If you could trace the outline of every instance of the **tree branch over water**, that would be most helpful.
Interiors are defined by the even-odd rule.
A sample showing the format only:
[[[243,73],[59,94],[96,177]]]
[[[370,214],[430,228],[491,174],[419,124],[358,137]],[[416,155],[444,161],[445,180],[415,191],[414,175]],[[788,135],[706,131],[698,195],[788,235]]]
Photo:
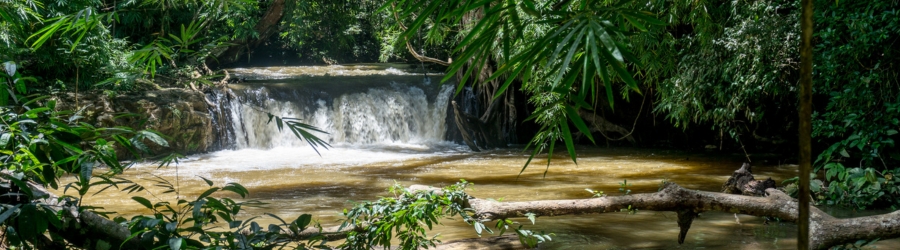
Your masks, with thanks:
[[[667,183],[660,192],[619,196],[614,196],[585,199],[525,201],[517,202],[500,202],[472,197],[464,203],[477,212],[472,216],[483,221],[490,221],[508,218],[525,217],[528,212],[540,216],[554,216],[617,212],[623,209],[633,209],[659,211],[673,211],[679,213],[679,224],[684,232],[693,218],[681,218],[703,212],[714,211],[773,217],[788,221],[797,221],[798,211],[797,201],[779,190],[767,188],[768,197],[755,197],[685,189],[674,183]],[[833,217],[811,205],[810,249],[822,249],[863,239],[867,240],[895,238],[900,237],[900,211],[881,215],[854,218],[840,219]],[[434,189],[414,184],[410,189],[419,190],[432,190]],[[682,225],[682,220],[688,220],[687,225]]]
[[[693,219],[698,213],[713,211],[772,217],[788,221],[797,221],[798,211],[797,201],[779,190],[766,189],[767,197],[757,197],[686,189],[674,183],[665,183],[661,191],[650,193],[582,199],[506,202],[470,197],[455,202],[471,210],[471,217],[482,223],[502,219],[525,217],[529,214],[540,216],[556,216],[618,212],[624,209],[655,211],[672,211],[678,213],[678,225],[682,229],[676,240],[683,242]],[[842,219],[833,217],[811,205],[810,249],[822,249],[863,239],[867,240],[896,238],[900,237],[900,211],[879,215]],[[68,216],[76,216],[80,219],[72,220],[80,225],[52,229],[66,238],[71,242],[77,242],[83,231],[110,241],[117,246],[127,241],[124,245],[135,247],[139,246],[137,237],[131,238],[127,229],[116,223],[88,211],[77,213],[62,213]],[[310,228],[297,235],[301,238],[323,236],[331,240],[343,239],[351,231],[358,231],[362,229],[350,226],[342,228],[338,227],[325,228],[321,231]],[[410,192],[434,192],[441,195],[443,191],[436,188],[420,185],[413,185],[409,187]],[[57,201],[57,198],[36,186],[31,186],[34,190],[47,195],[46,201]],[[54,208],[76,211],[62,204]]]

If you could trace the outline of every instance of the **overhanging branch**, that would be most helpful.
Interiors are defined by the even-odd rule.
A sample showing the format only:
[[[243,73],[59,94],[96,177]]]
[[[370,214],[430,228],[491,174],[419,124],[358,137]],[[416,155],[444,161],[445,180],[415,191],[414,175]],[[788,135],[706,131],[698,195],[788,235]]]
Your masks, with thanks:
[[[617,212],[627,208],[654,211],[672,211],[678,213],[678,224],[681,229],[680,235],[673,235],[673,240],[683,241],[696,214],[708,211],[717,211],[778,218],[787,221],[798,221],[798,202],[777,189],[766,189],[767,197],[758,197],[685,189],[674,183],[666,183],[660,192],[584,199],[502,202],[471,197],[458,203],[475,211],[472,217],[483,222],[508,218],[525,217],[529,212],[538,216],[555,216]],[[900,211],[879,215],[841,219],[835,218],[810,205],[811,217],[810,249],[822,249],[863,239],[867,240],[896,238],[900,237]],[[76,245],[88,239],[103,239],[117,247],[130,237],[128,229],[119,224],[88,211],[78,213],[63,213],[79,218],[74,220],[78,225],[51,229]],[[345,238],[348,232],[359,229],[331,227],[320,231],[311,228],[299,234],[298,240],[316,235],[324,235],[330,240]],[[63,204],[58,204],[58,199],[38,186],[31,186],[34,191],[47,195],[44,201],[54,207],[75,211]],[[440,191],[435,188],[412,184],[410,191]],[[140,249],[139,241],[135,238],[128,241],[124,246],[130,249]]]

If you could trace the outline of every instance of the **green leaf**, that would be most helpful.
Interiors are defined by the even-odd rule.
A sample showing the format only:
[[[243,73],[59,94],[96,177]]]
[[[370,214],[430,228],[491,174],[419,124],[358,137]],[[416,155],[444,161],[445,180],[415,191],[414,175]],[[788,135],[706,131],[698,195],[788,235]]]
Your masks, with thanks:
[[[577,157],[574,146],[574,141],[572,137],[571,133],[569,129],[568,124],[565,119],[559,119],[559,125],[562,131],[563,139],[569,154],[574,163],[577,165],[577,161],[576,157]]]
[[[299,216],[294,222],[300,230],[303,230],[304,229],[311,223],[312,217],[310,214],[303,214]]]
[[[204,177],[200,176],[197,176],[200,178],[205,181],[208,186],[212,186],[213,185],[213,181],[210,180]]]
[[[551,140],[550,143],[548,151],[547,161],[547,165],[543,174],[543,178],[546,178],[547,173],[548,173],[551,162],[556,140]]]
[[[520,67],[509,77],[506,80],[497,91],[493,97],[493,99],[497,99],[499,97],[503,94],[504,94],[507,89],[516,78],[513,76],[516,76],[520,74],[527,66],[522,66],[524,67]]]
[[[0,136],[0,148],[6,148],[9,142],[12,135],[11,133],[5,133]],[[1,89],[0,92],[3,92]]]
[[[6,221],[10,216],[18,211],[21,204],[17,204],[17,205],[9,207],[4,207],[5,211],[2,212],[4,213],[0,213],[0,223],[7,225]]]
[[[47,21],[56,21],[51,24],[39,30],[30,36],[29,36],[27,40],[31,40],[37,36],[40,36],[30,45],[34,51],[38,49],[63,26],[70,23],[70,16],[61,16],[46,20]]]
[[[249,192],[246,188],[241,185],[237,183],[227,183],[226,186],[221,189],[223,190],[227,190],[239,195],[243,198],[245,198],[249,193]]]
[[[558,83],[562,78],[564,73],[569,70],[570,66],[570,62],[572,61],[575,52],[579,50],[579,46],[585,33],[587,29],[587,25],[578,25],[569,36],[576,32],[578,33],[577,37],[574,39],[571,45],[568,49],[568,52],[564,58],[559,71],[553,81],[554,83]],[[570,72],[570,74],[577,75],[577,73]],[[570,39],[567,35],[566,39]],[[551,57],[551,61],[554,57]]]
[[[37,114],[37,113],[44,112],[49,110],[49,108],[45,107],[40,107],[42,108],[38,108],[32,109],[24,113],[27,116],[31,117]]]
[[[656,18],[651,13],[643,11],[625,11],[626,14],[631,17],[643,20],[644,21],[651,25],[666,25],[666,22],[660,20]]]
[[[623,14],[623,16],[627,21],[640,30],[646,32],[647,30],[647,29],[644,25],[637,21],[627,15]]]
[[[817,193],[821,192],[821,188],[823,185],[821,180],[812,180],[812,181],[810,184],[810,189],[813,193]]]
[[[208,196],[217,191],[221,189],[217,187],[214,187],[207,190],[200,195],[196,198],[198,200],[203,199]]]
[[[153,205],[152,204],[148,199],[138,196],[135,196],[131,198],[136,201],[145,207],[149,209],[153,209]]]
[[[145,138],[148,139],[158,145],[165,147],[169,147],[169,145],[167,141],[157,132],[152,130],[142,130],[138,132],[141,135]]]
[[[587,137],[592,143],[596,144],[591,134],[591,131],[575,109],[568,105],[565,105],[564,110],[566,112],[567,116],[581,133]]]
[[[171,250],[180,250],[181,247],[183,243],[183,239],[178,237],[173,237],[175,238],[170,238],[168,241],[168,246],[169,246]]]
[[[80,165],[80,171],[79,171],[81,179],[86,183],[90,183],[89,182],[92,176],[93,168],[95,164],[93,161],[89,161],[85,160]]]
[[[125,249],[124,246],[127,243],[132,239],[148,231],[148,229],[142,229],[132,233],[126,240],[121,243],[119,248],[121,249]]]
[[[283,122],[281,118],[282,117],[275,117],[276,121],[276,124],[279,131],[282,131],[283,129]]]
[[[47,230],[48,224],[44,216],[45,215],[37,210],[39,209],[33,202],[25,205],[21,208],[18,218],[17,216],[18,226],[17,230],[19,233],[21,238],[28,240],[32,240]]]

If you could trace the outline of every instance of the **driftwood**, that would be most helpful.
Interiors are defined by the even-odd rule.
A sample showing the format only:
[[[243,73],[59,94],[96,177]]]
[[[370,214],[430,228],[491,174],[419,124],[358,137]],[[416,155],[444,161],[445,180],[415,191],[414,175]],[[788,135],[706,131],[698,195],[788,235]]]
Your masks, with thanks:
[[[770,178],[763,180],[756,180],[752,174],[750,163],[744,163],[740,169],[736,170],[723,186],[723,192],[730,194],[741,194],[753,196],[761,196],[765,195],[766,190],[770,188],[776,188],[776,182]]]

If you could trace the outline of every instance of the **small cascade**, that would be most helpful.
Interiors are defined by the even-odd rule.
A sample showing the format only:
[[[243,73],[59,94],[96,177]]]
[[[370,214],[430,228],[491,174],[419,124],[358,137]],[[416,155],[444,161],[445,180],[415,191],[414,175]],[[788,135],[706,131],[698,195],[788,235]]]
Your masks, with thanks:
[[[360,146],[402,144],[427,145],[443,143],[446,130],[447,105],[454,91],[451,84],[439,86],[440,76],[435,74],[428,75],[408,73],[390,68],[371,75],[312,75],[308,73],[291,75],[286,73],[270,74],[266,71],[260,74],[235,74],[245,79],[244,83],[231,85],[231,93],[220,92],[212,94],[211,98],[222,104],[219,109],[210,111],[217,112],[215,121],[219,131],[219,140],[224,144],[230,144],[235,149],[249,148],[264,149],[279,147],[305,147],[308,143],[299,140],[287,127],[280,132],[274,122],[269,123],[269,114],[286,118],[297,118],[302,122],[317,127],[329,134],[315,134],[335,146]],[[309,71],[310,67],[297,67]]]

